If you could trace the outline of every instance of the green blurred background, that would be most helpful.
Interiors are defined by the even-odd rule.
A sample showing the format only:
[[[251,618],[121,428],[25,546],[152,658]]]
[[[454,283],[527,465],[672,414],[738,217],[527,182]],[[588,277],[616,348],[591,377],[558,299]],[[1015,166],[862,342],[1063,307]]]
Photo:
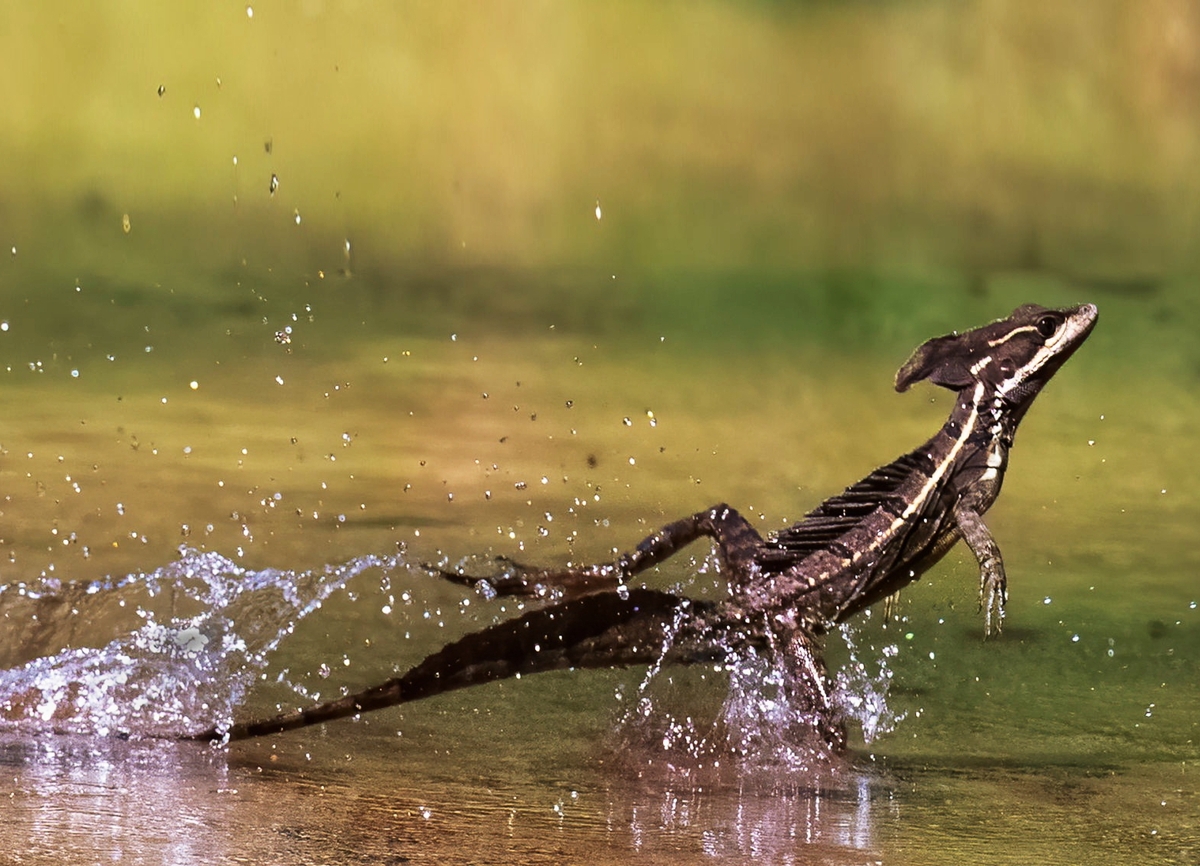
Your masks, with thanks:
[[[197,263],[245,260],[246,269],[281,268],[311,278],[345,269],[344,240],[351,240],[350,269],[384,289],[453,271],[677,272],[878,270],[922,274],[948,271],[984,285],[996,271],[1035,271],[1135,290],[1194,270],[1200,175],[1200,14],[1190,2],[1155,2],[419,4],[12,4],[0,42],[4,239],[24,254],[50,253],[71,276],[120,276],[184,290]]]

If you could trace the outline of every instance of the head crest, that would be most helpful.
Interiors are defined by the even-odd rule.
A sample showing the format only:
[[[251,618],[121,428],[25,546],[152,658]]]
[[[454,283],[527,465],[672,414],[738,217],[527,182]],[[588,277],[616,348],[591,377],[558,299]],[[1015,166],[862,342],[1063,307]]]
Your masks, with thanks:
[[[975,360],[973,351],[965,343],[967,334],[953,334],[930,339],[919,347],[896,374],[895,389],[900,392],[906,391],[913,383],[926,379],[940,386],[955,390],[967,387],[975,379],[970,369]]]

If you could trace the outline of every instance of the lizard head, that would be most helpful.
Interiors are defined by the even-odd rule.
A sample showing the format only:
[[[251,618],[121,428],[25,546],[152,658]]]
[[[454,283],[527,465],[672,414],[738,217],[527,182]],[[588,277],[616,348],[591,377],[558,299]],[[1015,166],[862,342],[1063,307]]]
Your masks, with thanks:
[[[915,382],[925,379],[956,392],[983,382],[989,390],[1013,404],[1025,404],[1034,396],[1088,336],[1097,321],[1097,308],[1092,304],[1060,309],[1051,309],[1029,304],[1017,308],[1009,317],[976,329],[931,339],[918,348],[897,373],[895,385],[897,391],[905,391]]]

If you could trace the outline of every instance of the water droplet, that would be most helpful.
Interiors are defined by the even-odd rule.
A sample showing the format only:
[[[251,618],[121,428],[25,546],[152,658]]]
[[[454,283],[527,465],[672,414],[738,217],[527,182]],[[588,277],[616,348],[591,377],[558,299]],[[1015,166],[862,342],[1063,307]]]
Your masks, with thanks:
[[[201,116],[201,107],[197,103],[193,110],[193,114],[195,119],[199,120]]]

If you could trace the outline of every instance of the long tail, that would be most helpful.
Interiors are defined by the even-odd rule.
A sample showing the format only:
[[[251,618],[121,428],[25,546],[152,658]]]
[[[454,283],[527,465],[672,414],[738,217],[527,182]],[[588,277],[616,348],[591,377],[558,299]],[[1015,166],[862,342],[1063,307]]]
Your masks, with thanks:
[[[607,668],[656,662],[668,651],[671,661],[684,663],[712,659],[721,654],[689,641],[676,645],[673,630],[682,618],[690,619],[708,610],[712,605],[649,589],[632,589],[625,593],[595,594],[550,606],[468,635],[433,654],[401,676],[364,691],[306,709],[298,710],[266,719],[212,728],[182,737],[191,740],[240,740],[268,735],[351,716],[505,678],[567,668]]]

